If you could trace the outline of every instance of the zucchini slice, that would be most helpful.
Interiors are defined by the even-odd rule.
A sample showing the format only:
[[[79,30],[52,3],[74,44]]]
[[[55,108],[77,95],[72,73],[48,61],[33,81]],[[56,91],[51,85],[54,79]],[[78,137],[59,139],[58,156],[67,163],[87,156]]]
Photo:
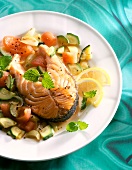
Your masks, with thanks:
[[[36,115],[31,115],[31,116],[30,120],[37,123],[41,120],[36,116]]]
[[[47,140],[48,139],[54,135],[54,131],[52,127],[49,125],[47,125],[47,126],[40,130],[39,131],[41,136],[43,140]]]
[[[73,76],[76,75],[77,75],[82,72],[82,68],[80,64],[78,63],[74,63],[76,64],[68,64],[68,67],[70,71]]]
[[[11,78],[13,77],[9,74],[7,78],[5,83],[6,83],[7,88],[10,90],[12,90],[12,89],[14,85],[14,78]]]
[[[82,50],[80,58],[81,61],[84,60],[88,61],[89,60],[92,58],[91,47],[89,44],[88,46],[87,46]]]
[[[75,45],[79,45],[80,43],[79,37],[76,35],[72,33],[67,33],[66,37],[69,41],[69,44]]]
[[[91,66],[88,65],[88,61],[85,60],[80,62],[80,66],[81,66],[83,70],[87,69]]]
[[[4,71],[0,70],[0,78],[3,77],[3,72]]]
[[[10,127],[12,128],[6,133],[16,139],[20,139],[24,136],[25,132],[25,131],[22,130],[16,126],[12,126],[14,127]]]
[[[18,106],[16,107],[21,107],[22,106],[24,102],[22,97],[18,96],[14,96],[11,102],[10,103],[10,104],[14,104]]]
[[[43,67],[39,66],[37,68],[40,74],[42,74],[46,71],[45,70]]]
[[[59,54],[61,54],[65,51],[65,47],[63,46],[62,46],[58,48],[56,52]]]
[[[11,92],[4,88],[0,89],[0,99],[3,100],[8,100],[12,98],[16,95],[15,93]]]
[[[69,41],[66,37],[62,35],[58,35],[57,38],[57,39],[59,46],[63,46],[68,44],[69,42]]]
[[[0,118],[4,117],[4,116],[1,110],[0,111]]]
[[[48,52],[48,54],[51,58],[54,54],[55,55],[56,52],[56,48],[54,46],[50,46],[52,47],[49,47]]]
[[[4,47],[0,47],[0,51],[2,55],[7,56],[11,56],[11,53],[7,52]]]
[[[31,130],[31,131],[26,133],[25,136],[25,138],[31,138],[35,139],[39,141],[41,136],[40,137],[40,133],[36,130]]]
[[[2,117],[1,119],[0,117],[0,125],[5,128],[8,128],[16,125],[18,123],[13,120],[9,118]]]
[[[10,112],[13,117],[18,117],[18,108],[17,110],[18,106],[15,104],[11,104],[10,108]]]

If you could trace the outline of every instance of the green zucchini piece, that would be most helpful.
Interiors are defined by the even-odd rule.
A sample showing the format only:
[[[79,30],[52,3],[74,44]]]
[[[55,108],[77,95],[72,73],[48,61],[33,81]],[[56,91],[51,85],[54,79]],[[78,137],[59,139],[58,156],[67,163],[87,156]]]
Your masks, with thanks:
[[[6,56],[10,56],[12,55],[3,48],[5,47],[0,47],[0,51],[2,55]]]
[[[67,33],[66,37],[69,41],[69,44],[75,45],[79,45],[80,44],[80,40],[78,36],[72,33]]]
[[[34,122],[39,122],[41,120],[35,115],[31,115],[31,116],[30,120]]]
[[[26,59],[24,66],[26,69],[26,70],[31,67],[32,63],[31,65],[32,60],[35,58],[34,52],[33,54],[30,54]]]
[[[1,110],[0,111],[0,118],[4,117],[4,116]]]
[[[42,74],[46,71],[45,70],[43,67],[39,66],[37,68],[40,74]]]
[[[54,135],[54,131],[52,127],[49,125],[47,125],[47,126],[40,130],[39,131],[41,136],[43,140],[47,140],[48,139]]]
[[[68,44],[69,42],[69,41],[66,37],[62,35],[58,35],[57,38],[57,39],[59,46],[63,46]]]
[[[41,136],[40,137],[40,133],[36,130],[31,130],[31,131],[26,133],[25,136],[25,138],[31,138],[35,139],[39,141]]]
[[[2,117],[1,119],[0,117],[0,125],[5,128],[10,128],[8,127],[14,126],[18,123],[13,120],[9,118]]]
[[[13,117],[18,117],[18,106],[15,104],[11,104],[10,108],[10,112]]]
[[[68,64],[68,67],[72,75],[77,75],[82,72],[82,68],[80,64],[78,63],[74,63],[76,64]]]
[[[49,47],[49,49],[47,51],[47,53],[51,58],[54,54],[55,56],[56,50],[57,49],[53,46]]]
[[[86,60],[87,61],[91,59],[92,58],[91,47],[89,44],[88,46],[87,46],[82,50],[80,58],[81,61]]]
[[[10,90],[12,90],[12,89],[14,85],[14,78],[11,78],[13,77],[9,74],[7,78],[5,83],[6,83],[7,88]]]
[[[0,100],[8,100],[12,98],[16,95],[15,93],[11,92],[4,88],[3,88],[1,89],[0,90]]]
[[[59,54],[62,54],[64,52],[65,48],[66,47],[62,46],[58,48],[56,52]]]
[[[4,71],[0,70],[0,78],[3,77],[3,72]]]
[[[19,107],[21,107],[22,106],[24,102],[22,97],[18,96],[14,96],[13,99],[14,100],[9,103],[14,104],[15,104]]]
[[[89,68],[88,61],[84,60],[85,61],[82,61],[79,63],[83,70],[88,69]]]
[[[6,133],[16,139],[20,139],[24,136],[25,132],[25,131],[22,130],[16,126],[12,126],[14,127],[10,127],[12,128]]]

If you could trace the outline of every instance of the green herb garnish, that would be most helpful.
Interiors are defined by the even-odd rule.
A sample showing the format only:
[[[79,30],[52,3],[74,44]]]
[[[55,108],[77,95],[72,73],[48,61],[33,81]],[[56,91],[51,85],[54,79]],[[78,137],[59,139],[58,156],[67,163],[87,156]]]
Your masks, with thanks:
[[[85,130],[88,126],[88,124],[84,122],[79,120],[77,123],[79,127],[80,130]]]
[[[85,130],[88,126],[88,124],[82,121],[78,120],[77,122],[73,121],[75,122],[69,122],[71,123],[67,124],[66,129],[68,132],[74,132],[80,130]]]
[[[0,57],[0,70],[5,70],[10,63],[12,59],[12,57],[10,56],[4,56]]]
[[[86,99],[87,98],[93,98],[96,94],[97,90],[92,90],[94,91],[84,92],[83,95]]]
[[[85,109],[86,107],[87,98],[83,97],[81,105],[81,110]]]
[[[87,104],[87,99],[89,98],[93,98],[96,94],[97,90],[92,90],[94,91],[85,92],[83,93],[83,97],[81,105],[81,110],[84,110],[86,108]]]
[[[32,68],[28,70],[24,73],[23,77],[27,80],[34,81],[32,82],[37,82],[39,77],[40,77],[40,75],[37,69]]]
[[[43,75],[42,83],[43,87],[49,89],[54,88],[54,84],[48,72],[44,72]]]

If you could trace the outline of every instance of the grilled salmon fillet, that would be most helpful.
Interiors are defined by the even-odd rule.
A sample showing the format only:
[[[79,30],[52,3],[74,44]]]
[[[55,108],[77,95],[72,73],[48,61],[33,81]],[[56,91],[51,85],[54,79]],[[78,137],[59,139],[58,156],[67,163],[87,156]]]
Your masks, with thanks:
[[[74,79],[65,66],[55,54],[51,58],[46,52],[46,50],[44,45],[39,46],[39,51],[38,53],[44,57],[45,61],[45,68],[46,70],[50,75],[54,84],[54,88],[50,89],[50,90],[45,88],[42,86],[42,82],[34,82],[27,80],[23,77],[25,71],[23,67],[20,63],[20,56],[17,54],[15,54],[10,65],[10,71],[12,75],[14,75],[16,81],[16,85],[20,94],[22,95],[25,100],[25,103],[29,106],[30,106],[33,113],[43,118],[49,120],[47,121],[58,122],[64,121],[66,120],[72,116],[76,110],[78,103],[78,95],[75,81]]]

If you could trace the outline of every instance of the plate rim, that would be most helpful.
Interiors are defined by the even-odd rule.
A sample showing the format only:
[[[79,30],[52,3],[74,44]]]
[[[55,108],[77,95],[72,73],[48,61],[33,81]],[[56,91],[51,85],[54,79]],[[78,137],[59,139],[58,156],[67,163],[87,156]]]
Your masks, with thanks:
[[[59,155],[55,157],[50,156],[52,157],[45,159],[17,159],[15,155],[15,157],[10,157],[3,155],[0,154],[0,156],[14,160],[29,161],[33,162],[36,161],[45,161],[54,159],[62,157],[72,153],[84,147],[89,144],[99,136],[106,128],[112,120],[114,116],[115,115],[120,103],[122,92],[122,73],[118,58],[112,47],[109,43],[101,33],[90,25],[84,21],[80,19],[75,17],[68,14],[66,14],[59,12],[44,10],[32,10],[28,11],[24,11],[18,12],[4,16],[0,18],[0,23],[1,21],[2,20],[7,19],[13,17],[13,16],[17,16],[30,13],[31,14],[38,13],[42,13],[60,15],[71,19],[86,25],[87,26],[101,38],[109,48],[112,53],[117,65],[119,74],[119,78],[120,82],[119,83],[120,87],[119,88],[119,92],[115,107],[114,108],[112,111],[113,112],[109,118],[105,123],[105,127],[104,124],[101,129],[98,132],[98,133],[91,138],[90,139],[88,143],[83,144],[83,145],[78,147],[78,148],[73,150],[73,151],[66,153],[62,154],[64,155]]]

